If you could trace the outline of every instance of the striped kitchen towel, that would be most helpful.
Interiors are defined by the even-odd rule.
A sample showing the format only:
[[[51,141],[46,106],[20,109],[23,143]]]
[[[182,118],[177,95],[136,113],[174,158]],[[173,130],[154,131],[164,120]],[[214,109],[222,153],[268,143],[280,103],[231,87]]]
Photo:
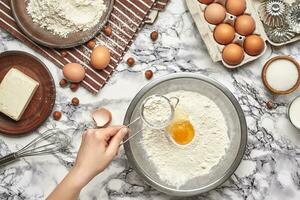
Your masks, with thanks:
[[[154,4],[153,9],[159,10],[160,11],[164,10],[164,9],[168,3],[170,1],[168,0],[157,0]]]
[[[74,48],[63,50],[52,49],[38,45],[25,36],[18,27],[11,12],[9,0],[0,0],[0,26],[9,32],[25,44],[32,48],[36,51],[40,53],[59,67],[62,68],[66,63],[75,62],[82,64],[86,69],[86,76],[81,85],[95,94],[104,86],[123,57],[123,56],[133,41],[137,33],[143,26],[147,15],[152,9],[163,10],[169,0],[115,0],[112,12],[108,21],[108,25],[112,27],[113,31],[112,36],[107,36],[101,32],[95,37],[96,43],[105,44],[110,49],[111,55],[111,60],[109,66],[103,70],[95,70],[90,65],[90,56],[91,50],[84,44]],[[65,52],[63,57],[61,51]]]

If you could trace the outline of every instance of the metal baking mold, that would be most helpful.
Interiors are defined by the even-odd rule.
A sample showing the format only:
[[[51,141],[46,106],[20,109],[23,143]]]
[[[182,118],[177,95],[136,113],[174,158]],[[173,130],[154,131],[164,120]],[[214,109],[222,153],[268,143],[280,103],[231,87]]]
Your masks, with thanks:
[[[288,13],[287,14],[287,22],[292,29],[295,33],[300,34],[300,2],[295,2],[291,7]]]
[[[268,27],[266,31],[268,38],[273,42],[278,43],[287,42],[289,41],[296,36],[296,33],[287,25],[288,26],[276,27]]]
[[[266,1],[265,1],[260,5],[259,10],[260,19],[267,25],[272,27],[276,27],[284,25],[285,21],[285,17],[289,9],[289,7],[287,3],[282,0],[268,0]]]

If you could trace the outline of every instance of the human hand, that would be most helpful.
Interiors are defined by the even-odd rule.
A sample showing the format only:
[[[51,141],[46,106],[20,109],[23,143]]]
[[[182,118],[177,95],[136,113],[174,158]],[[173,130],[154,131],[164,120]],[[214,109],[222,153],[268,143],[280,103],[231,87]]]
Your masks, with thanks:
[[[117,154],[119,150],[119,146],[121,142],[124,137],[128,132],[128,128],[124,126],[120,126],[116,127],[112,127],[101,129],[90,129],[85,132],[82,137],[82,141],[73,170],[79,175],[82,187],[88,183],[92,178],[104,170],[110,163]]]

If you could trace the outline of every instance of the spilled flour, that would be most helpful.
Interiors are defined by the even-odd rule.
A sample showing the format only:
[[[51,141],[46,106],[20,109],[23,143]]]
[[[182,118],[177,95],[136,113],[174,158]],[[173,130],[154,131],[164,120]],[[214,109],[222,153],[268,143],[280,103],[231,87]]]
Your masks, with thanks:
[[[180,99],[178,106],[184,109],[189,115],[189,119],[193,126],[195,131],[195,137],[191,143],[183,147],[175,144],[167,137],[165,137],[166,132],[163,130],[154,130],[144,125],[144,129],[141,142],[144,149],[149,159],[156,168],[158,174],[162,181],[174,186],[179,187],[191,179],[208,173],[213,166],[217,165],[224,155],[229,144],[228,130],[225,119],[221,111],[213,101],[206,97],[194,92],[184,91],[177,91],[165,95],[168,97],[176,97]]]
[[[53,32],[53,33],[66,38],[68,34],[76,32],[83,31],[87,30],[95,26],[99,21],[103,13],[106,9],[103,0],[39,0],[27,0],[28,4],[27,9],[28,14],[32,17],[33,21],[41,26],[41,27]]]

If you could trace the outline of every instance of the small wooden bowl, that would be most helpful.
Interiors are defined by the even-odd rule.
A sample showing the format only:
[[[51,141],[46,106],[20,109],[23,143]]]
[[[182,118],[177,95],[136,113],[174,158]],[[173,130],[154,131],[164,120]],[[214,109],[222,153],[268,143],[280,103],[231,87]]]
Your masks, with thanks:
[[[276,56],[267,61],[264,66],[262,72],[262,79],[265,86],[270,91],[275,94],[287,94],[291,93],[297,89],[300,85],[300,66],[298,62],[293,58],[292,57],[283,55],[284,56]],[[280,60],[283,59],[293,62],[291,63],[294,63],[298,70],[298,80],[294,86],[288,90],[284,91],[277,90],[271,87],[266,79],[266,74],[267,70],[271,63],[272,63],[277,60]]]

